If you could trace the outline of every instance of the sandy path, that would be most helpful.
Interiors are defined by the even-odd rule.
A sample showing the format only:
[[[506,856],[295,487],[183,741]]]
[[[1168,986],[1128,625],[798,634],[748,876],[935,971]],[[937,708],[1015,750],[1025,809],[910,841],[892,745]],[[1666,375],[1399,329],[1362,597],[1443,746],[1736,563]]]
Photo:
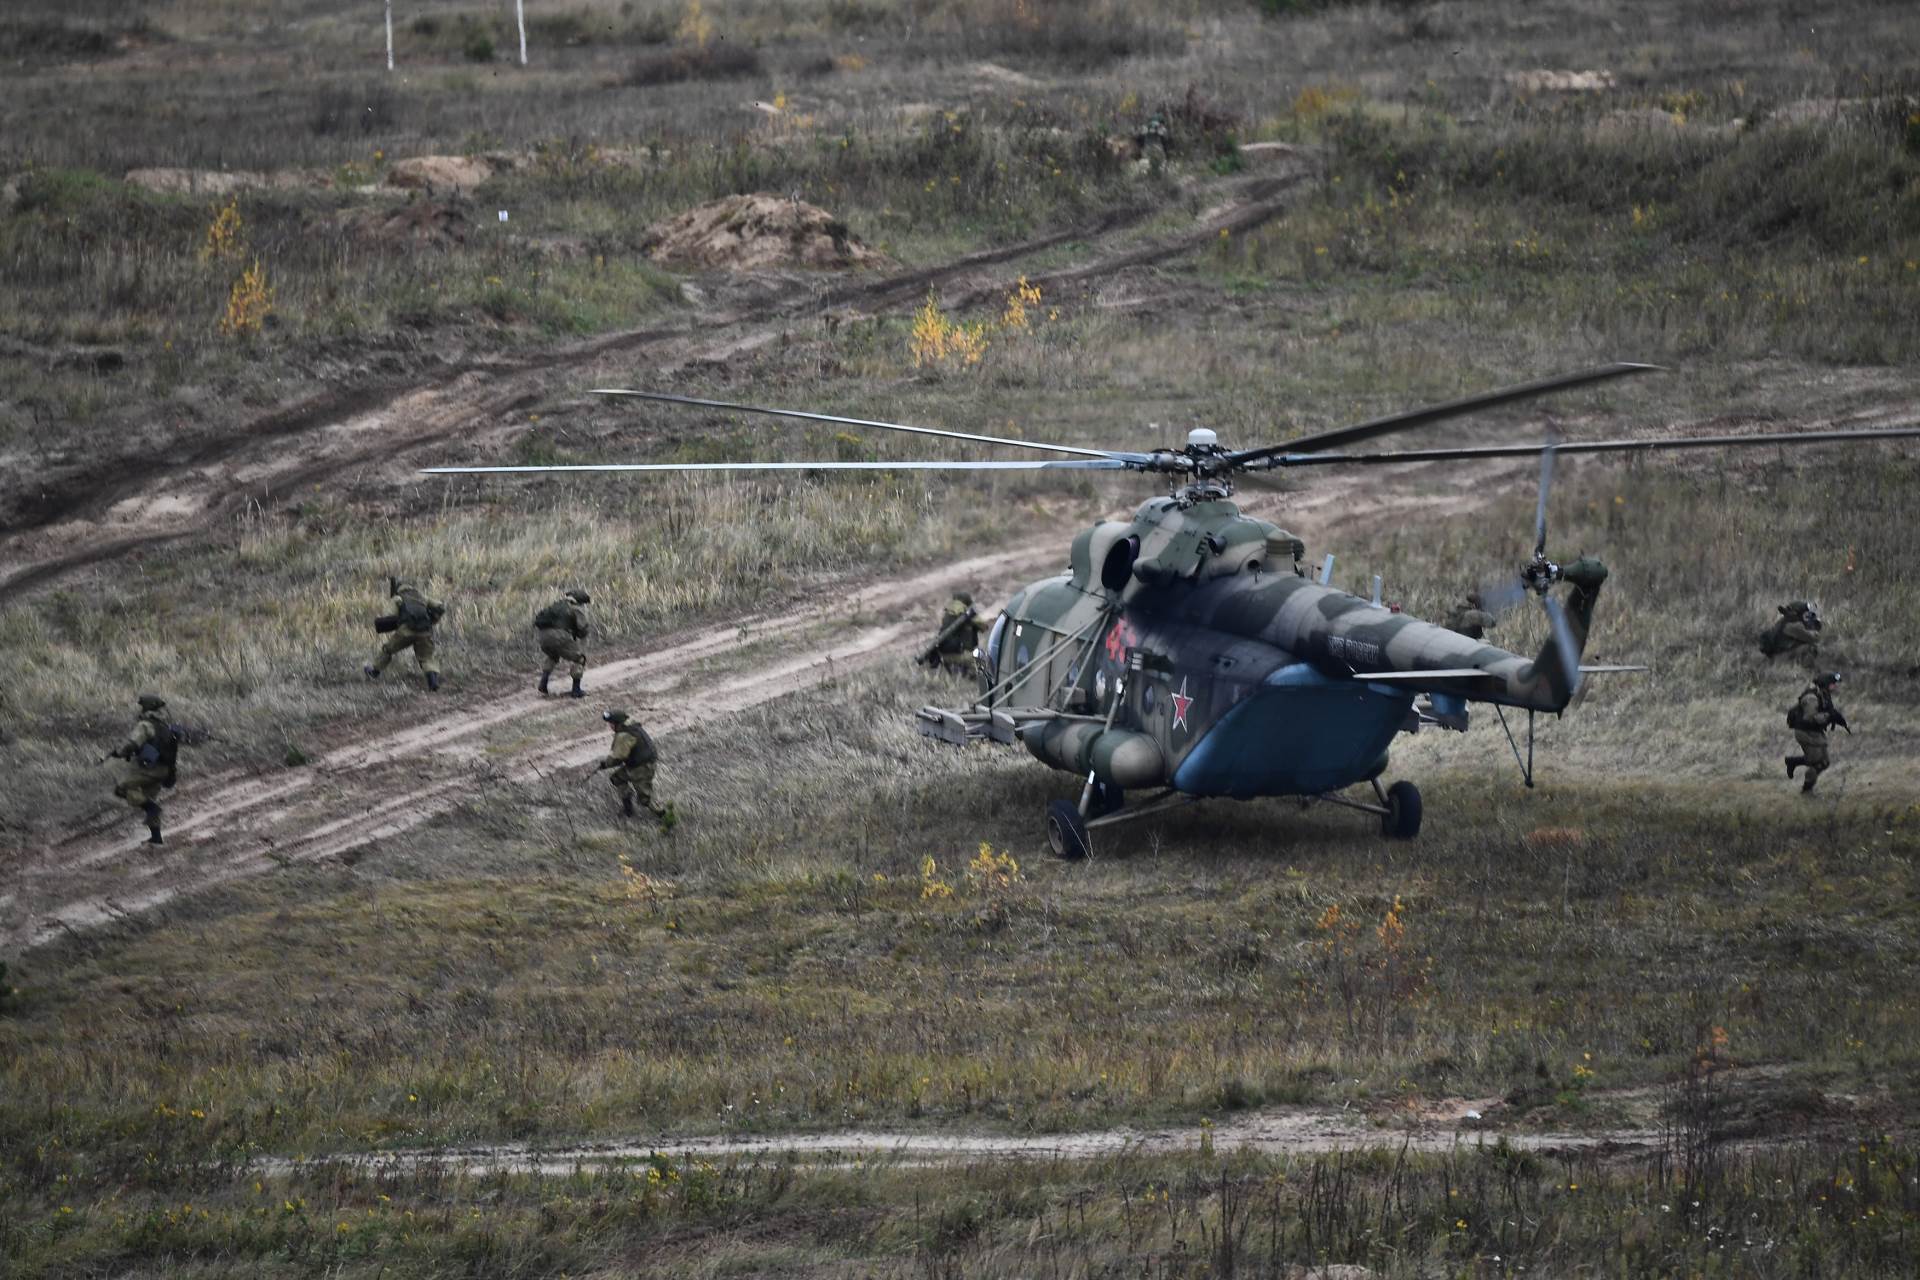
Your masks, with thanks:
[[[516,411],[577,386],[598,361],[641,358],[656,379],[695,364],[726,361],[778,340],[783,332],[828,312],[851,319],[919,305],[933,289],[949,307],[1004,294],[1018,274],[1005,265],[1072,241],[1106,247],[1090,263],[1035,279],[1044,282],[1097,279],[1122,269],[1169,260],[1214,243],[1222,230],[1237,233],[1278,217],[1289,207],[1308,170],[1304,161],[1288,173],[1240,182],[1228,200],[1183,231],[1116,248],[1115,242],[1162,209],[1150,204],[1114,211],[1087,223],[925,268],[852,284],[804,281],[753,305],[710,311],[677,326],[615,333],[533,356],[486,359],[453,366],[425,384],[395,389],[360,386],[320,393],[212,438],[180,447],[175,457],[104,461],[81,474],[48,478],[0,532],[0,604],[91,566],[195,537],[304,489],[349,475],[362,484],[370,475],[410,484],[407,458],[457,439],[468,452],[488,430],[515,420]]]
[[[169,803],[169,844],[159,853],[138,842],[139,824],[130,813],[100,835],[40,852],[24,862],[0,899],[0,951],[24,951],[67,932],[80,932],[163,906],[176,898],[282,865],[338,857],[409,831],[498,780],[533,781],[560,770],[582,771],[603,757],[608,735],[596,711],[611,702],[643,703],[676,687],[702,662],[759,656],[741,669],[701,679],[699,699],[671,700],[645,716],[651,732],[666,736],[755,706],[902,653],[921,640],[943,594],[957,578],[976,582],[998,597],[1058,564],[1065,535],[1054,532],[1007,550],[864,586],[788,615],[717,624],[679,638],[661,649],[593,667],[591,701],[540,697],[524,688],[372,735],[329,752],[305,769],[206,778]],[[767,641],[783,641],[770,657],[753,652]]]
[[[1464,1104],[1453,1112],[1413,1125],[1382,1126],[1354,1112],[1312,1108],[1281,1108],[1245,1113],[1208,1127],[1120,1128],[1035,1136],[865,1130],[763,1137],[712,1136],[629,1140],[547,1148],[513,1144],[263,1161],[264,1171],[279,1173],[316,1165],[348,1166],[378,1172],[438,1165],[476,1174],[513,1173],[566,1177],[578,1171],[611,1170],[659,1155],[675,1160],[775,1160],[792,1157],[802,1164],[827,1166],[858,1161],[913,1166],[1011,1161],[1088,1160],[1126,1155],[1155,1156],[1249,1150],[1264,1154],[1303,1156],[1373,1150],[1437,1153],[1503,1143],[1516,1150],[1631,1154],[1659,1149],[1664,1136],[1655,1128],[1522,1132],[1479,1127]]]

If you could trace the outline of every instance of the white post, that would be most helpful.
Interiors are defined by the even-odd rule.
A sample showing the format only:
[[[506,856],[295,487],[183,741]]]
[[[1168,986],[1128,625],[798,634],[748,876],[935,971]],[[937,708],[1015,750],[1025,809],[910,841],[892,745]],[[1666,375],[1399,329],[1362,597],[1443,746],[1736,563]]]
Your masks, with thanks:
[[[392,13],[392,0],[385,0],[385,19],[387,54],[387,67],[390,72],[394,70],[394,55]]]
[[[518,26],[519,42],[519,59],[522,66],[527,64],[526,34],[524,16],[524,0],[516,0],[516,14]]]
[[[1325,557],[1319,577],[1320,585],[1330,585],[1335,559],[1333,553],[1328,553]]]

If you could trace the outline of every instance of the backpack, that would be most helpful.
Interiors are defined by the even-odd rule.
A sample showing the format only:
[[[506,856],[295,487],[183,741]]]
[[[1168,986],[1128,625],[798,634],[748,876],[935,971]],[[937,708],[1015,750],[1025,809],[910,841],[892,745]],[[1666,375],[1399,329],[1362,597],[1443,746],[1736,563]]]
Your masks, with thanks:
[[[420,599],[409,596],[401,597],[397,612],[401,625],[412,631],[428,631],[439,621],[439,613]]]
[[[631,720],[621,726],[621,732],[633,735],[636,739],[635,745],[624,762],[626,766],[644,765],[657,761],[657,750],[650,737],[640,725]]]
[[[1788,728],[1797,731],[1806,728],[1799,701],[1797,698],[1789,707],[1786,714],[1786,723]]]
[[[154,738],[140,749],[137,759],[143,767],[156,768],[165,767],[170,777],[174,773],[180,744],[184,737],[184,732],[180,726],[157,721],[152,721],[155,731]]]
[[[540,630],[556,628],[560,627],[566,620],[559,602],[555,602],[544,607],[536,613],[533,619],[533,627]]]

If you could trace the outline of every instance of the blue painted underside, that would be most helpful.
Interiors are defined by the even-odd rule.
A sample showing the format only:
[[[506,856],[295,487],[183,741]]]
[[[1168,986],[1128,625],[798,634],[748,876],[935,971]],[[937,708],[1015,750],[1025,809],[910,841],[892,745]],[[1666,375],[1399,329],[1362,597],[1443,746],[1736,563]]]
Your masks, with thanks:
[[[1309,795],[1335,790],[1372,776],[1409,712],[1414,694],[1384,684],[1326,677],[1308,665],[1295,663],[1274,671],[1258,690],[1220,719],[1188,753],[1172,779],[1176,789],[1189,795],[1242,798],[1284,795]]]

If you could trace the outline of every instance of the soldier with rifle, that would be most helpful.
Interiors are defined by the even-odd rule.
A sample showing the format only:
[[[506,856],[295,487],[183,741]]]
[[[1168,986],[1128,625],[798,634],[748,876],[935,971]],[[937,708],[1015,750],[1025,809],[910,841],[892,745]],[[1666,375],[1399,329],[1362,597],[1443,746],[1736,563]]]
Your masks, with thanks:
[[[1483,638],[1487,629],[1495,625],[1495,617],[1484,609],[1482,595],[1478,590],[1468,591],[1461,603],[1453,607],[1443,624],[1446,629],[1476,640]]]
[[[159,796],[162,790],[172,788],[177,782],[177,752],[182,736],[180,729],[169,723],[162,714],[167,704],[159,695],[140,694],[137,702],[142,712],[124,744],[101,759],[101,763],[116,758],[126,761],[128,767],[112,791],[115,796],[145,815],[150,834],[147,844],[163,845]]]
[[[549,691],[549,681],[560,660],[568,661],[572,686],[568,696],[579,698],[585,697],[582,682],[587,661],[582,644],[589,628],[583,607],[592,602],[588,591],[575,589],[568,591],[536,614],[533,623],[545,661],[538,685],[539,694],[546,695]]]
[[[1823,622],[1812,603],[1805,601],[1793,601],[1777,606],[1779,617],[1759,636],[1759,647],[1763,655],[1771,659],[1782,654],[1803,654],[1811,661],[1818,661],[1818,649]]]
[[[445,614],[445,606],[404,580],[389,575],[389,592],[393,602],[393,612],[374,619],[375,631],[385,636],[372,662],[362,668],[367,679],[377,679],[396,655],[410,648],[431,692],[438,691],[440,684],[440,672],[436,662],[433,629]]]
[[[1797,768],[1804,767],[1807,772],[1801,789],[1804,794],[1813,790],[1819,775],[1829,767],[1829,744],[1826,734],[1831,727],[1837,726],[1851,734],[1850,725],[1833,700],[1833,691],[1842,682],[1841,674],[1832,672],[1818,675],[1788,711],[1787,720],[1800,749],[1800,754],[1784,757],[1787,776],[1792,779]]]
[[[676,820],[672,807],[658,802],[652,793],[658,757],[657,748],[639,721],[624,710],[611,709],[603,713],[603,720],[612,726],[614,737],[607,756],[595,768],[595,772],[612,769],[609,781],[621,799],[625,816],[636,816],[636,800],[653,814],[663,830],[670,830]]]
[[[916,660],[922,665],[956,674],[971,675],[975,670],[975,655],[985,623],[979,618],[971,594],[958,592],[947,602],[942,615],[942,629]]]

